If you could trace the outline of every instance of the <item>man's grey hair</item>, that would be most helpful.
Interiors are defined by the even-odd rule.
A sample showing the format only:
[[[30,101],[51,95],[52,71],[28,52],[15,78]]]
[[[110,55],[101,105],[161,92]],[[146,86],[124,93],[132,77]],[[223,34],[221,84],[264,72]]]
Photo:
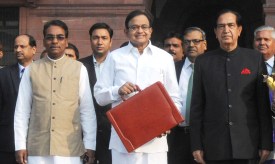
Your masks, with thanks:
[[[257,32],[264,31],[271,31],[272,32],[271,35],[274,40],[275,38],[275,30],[272,26],[264,25],[262,26],[261,26],[255,29],[254,34],[254,39],[256,36]]]
[[[187,34],[194,31],[199,31],[202,35],[202,39],[205,40],[206,40],[206,34],[201,28],[197,27],[189,27],[185,29],[183,33],[183,37]]]

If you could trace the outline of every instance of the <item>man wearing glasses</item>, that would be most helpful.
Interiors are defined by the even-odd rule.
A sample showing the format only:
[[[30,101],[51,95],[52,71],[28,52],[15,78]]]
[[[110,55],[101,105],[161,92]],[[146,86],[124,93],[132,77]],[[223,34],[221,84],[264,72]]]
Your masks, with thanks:
[[[266,68],[261,54],[254,50],[238,47],[238,39],[242,30],[241,17],[237,12],[230,10],[223,10],[218,15],[215,28],[214,30],[220,45],[219,49],[205,53],[197,58],[195,63],[192,98],[190,114],[191,138],[191,148],[195,161],[199,163],[216,164],[249,164],[253,159],[258,160],[257,163],[263,163],[266,159],[272,149],[272,129],[270,105],[268,96],[268,89],[265,83],[263,83],[263,78],[262,74],[266,74]]]
[[[27,164],[62,164],[66,163],[83,164],[80,156],[85,155],[89,157],[85,163],[92,164],[94,159],[94,153],[96,142],[96,118],[89,83],[87,71],[84,65],[77,61],[69,59],[65,54],[65,49],[68,45],[68,28],[66,24],[59,20],[53,20],[46,23],[43,30],[44,39],[43,42],[48,54],[46,57],[33,63],[26,69],[19,88],[19,92],[17,100],[14,118],[15,143],[16,155],[16,159],[18,163]]]
[[[163,50],[152,45],[150,40],[152,32],[152,22],[148,14],[139,10],[135,10],[128,14],[125,21],[125,32],[129,40],[128,45],[113,51],[107,58],[101,73],[101,75],[95,85],[94,90],[95,97],[99,105],[106,105],[112,103],[113,107],[121,103],[122,99],[121,96],[129,97],[132,96],[137,89],[136,85],[143,89],[158,81],[162,82],[175,104],[180,110],[181,104],[178,85],[177,83],[173,58],[170,54]],[[168,149],[166,135],[161,137],[157,137],[138,148],[134,152],[128,153],[126,150],[114,128],[112,128],[110,143],[109,147],[112,152],[112,164],[167,164],[167,153]],[[151,99],[153,97],[146,97],[147,99]]]
[[[181,114],[184,116],[185,120],[184,122],[171,130],[171,134],[168,135],[168,144],[169,148],[168,155],[168,164],[176,164],[189,163],[187,164],[197,163],[193,159],[190,146],[190,129],[189,125],[190,107],[190,103],[192,92],[193,66],[196,58],[200,55],[204,53],[207,48],[206,40],[206,36],[205,32],[201,29],[197,27],[190,27],[184,30],[183,37],[183,46],[186,57],[184,60],[175,63],[177,78],[179,84],[181,96],[183,103],[181,110]]]

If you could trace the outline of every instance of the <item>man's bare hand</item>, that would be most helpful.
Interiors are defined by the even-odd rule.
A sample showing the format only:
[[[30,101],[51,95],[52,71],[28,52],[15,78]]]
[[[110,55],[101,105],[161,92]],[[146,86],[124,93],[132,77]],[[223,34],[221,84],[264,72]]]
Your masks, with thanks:
[[[198,163],[202,164],[206,164],[203,158],[203,151],[201,150],[195,150],[197,151],[193,151],[193,154],[192,152],[195,161]]]
[[[270,151],[268,150],[259,150],[260,161],[259,164],[261,164],[265,162],[268,157],[270,153]]]
[[[127,82],[119,88],[118,93],[121,97],[122,96],[129,94],[133,92],[136,92],[137,90],[137,89],[136,85],[133,84],[129,82]]]
[[[81,157],[82,158],[84,162],[82,163],[87,164],[94,164],[95,160],[95,151],[90,149],[86,149],[85,155],[84,153]]]
[[[16,151],[16,162],[20,164],[27,164],[27,150],[20,150]]]

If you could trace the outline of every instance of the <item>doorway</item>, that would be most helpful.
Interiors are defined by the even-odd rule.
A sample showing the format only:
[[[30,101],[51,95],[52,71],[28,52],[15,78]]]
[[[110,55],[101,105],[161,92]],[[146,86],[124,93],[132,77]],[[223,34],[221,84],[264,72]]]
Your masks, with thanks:
[[[243,23],[243,30],[240,38],[239,39],[239,45],[243,47],[252,48],[253,40],[254,36],[253,35],[254,30],[259,26],[264,24],[263,4],[263,0],[213,0],[209,1],[203,0],[154,0],[152,5],[151,12],[154,17],[152,41],[155,44],[159,45],[162,41],[164,36],[170,31],[174,31],[182,33],[186,27],[196,26],[202,28],[206,32],[208,45],[208,50],[216,49],[219,45],[214,33],[214,27],[216,24],[215,18],[218,12],[223,9],[231,9],[236,11],[240,13],[242,17]],[[164,4],[161,7],[160,4]]]

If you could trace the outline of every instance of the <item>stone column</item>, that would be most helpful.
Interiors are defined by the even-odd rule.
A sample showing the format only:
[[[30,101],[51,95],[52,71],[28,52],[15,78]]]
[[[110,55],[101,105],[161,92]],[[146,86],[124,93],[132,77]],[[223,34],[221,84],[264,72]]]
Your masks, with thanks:
[[[268,25],[275,27],[275,0],[266,0],[266,2],[263,6],[263,8],[265,16],[265,24]]]

